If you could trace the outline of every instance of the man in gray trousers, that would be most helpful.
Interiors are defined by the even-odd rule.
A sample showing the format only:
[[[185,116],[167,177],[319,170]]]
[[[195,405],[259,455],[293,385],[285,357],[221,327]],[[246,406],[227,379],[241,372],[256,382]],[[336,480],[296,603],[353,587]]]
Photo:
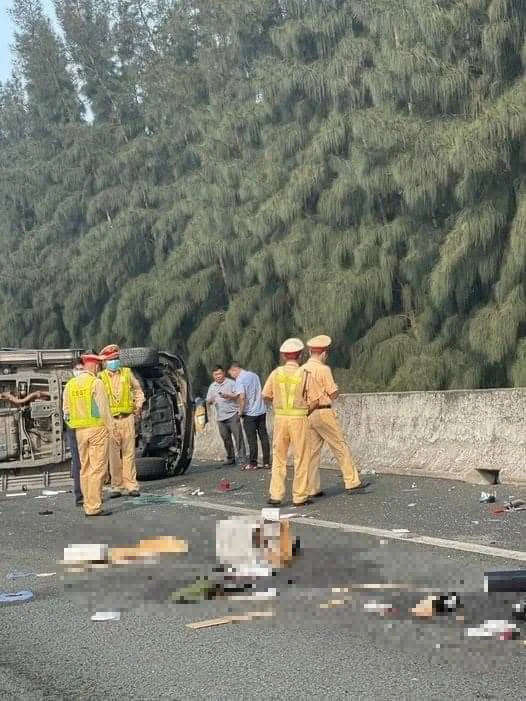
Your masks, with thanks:
[[[232,379],[227,378],[224,369],[220,366],[216,366],[212,373],[213,381],[208,390],[206,400],[208,406],[214,404],[216,411],[216,415],[219,431],[225,447],[226,457],[225,465],[234,465],[236,461],[236,452],[238,461],[243,468],[247,465],[247,452],[240,418],[238,401],[228,398],[227,395],[233,395],[235,383]],[[234,442],[236,451],[234,452]]]

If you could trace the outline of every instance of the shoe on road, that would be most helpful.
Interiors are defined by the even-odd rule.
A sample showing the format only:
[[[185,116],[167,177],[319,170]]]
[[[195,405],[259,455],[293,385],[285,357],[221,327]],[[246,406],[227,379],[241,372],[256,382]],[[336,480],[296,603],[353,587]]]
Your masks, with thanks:
[[[298,508],[299,507],[310,505],[313,503],[312,498],[309,498],[303,502],[299,503],[293,503],[293,506]]]
[[[120,498],[122,495],[122,493],[120,491],[116,490],[112,490],[110,493],[110,499]]]
[[[79,498],[75,500],[75,505],[78,506],[82,506],[84,502],[82,497]]]
[[[235,459],[226,459],[222,464],[223,467],[235,465]]]
[[[368,486],[370,486],[371,482],[367,481],[362,483],[357,487],[348,489],[346,489],[346,493],[353,494],[358,494],[363,493]]]
[[[131,497],[139,497],[140,495],[140,491],[138,490],[133,490],[129,492],[128,491],[128,496]]]
[[[278,500],[274,500],[269,498],[267,501],[267,504],[273,506],[280,506],[282,502]]]
[[[325,496],[325,492],[324,491],[320,491],[317,493],[312,495],[311,494],[309,498],[311,499],[315,498],[319,498]]]
[[[108,510],[102,510],[93,514],[85,514],[86,517],[89,518],[101,516],[107,516],[112,515],[112,511]]]

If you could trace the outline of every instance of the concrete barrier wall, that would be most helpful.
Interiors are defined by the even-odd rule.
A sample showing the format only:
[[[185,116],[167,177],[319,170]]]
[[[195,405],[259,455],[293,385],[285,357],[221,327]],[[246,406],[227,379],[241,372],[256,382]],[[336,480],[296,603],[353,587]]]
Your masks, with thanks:
[[[360,394],[342,395],[334,406],[341,419],[350,446],[361,470],[439,477],[482,483],[495,473],[502,483],[526,483],[526,424],[525,419],[526,389],[494,390]],[[210,421],[203,433],[197,434],[195,457],[204,460],[222,459],[224,453],[212,411]],[[324,466],[334,466],[332,455],[324,451]]]

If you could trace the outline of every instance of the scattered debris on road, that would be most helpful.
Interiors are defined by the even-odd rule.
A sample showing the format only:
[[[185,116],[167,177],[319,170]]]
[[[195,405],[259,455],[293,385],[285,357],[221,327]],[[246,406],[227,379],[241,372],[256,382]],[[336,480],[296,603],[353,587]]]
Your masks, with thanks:
[[[33,599],[34,597],[33,592],[29,590],[23,590],[23,591],[8,593],[4,592],[0,592],[0,605],[7,604],[24,603]]]
[[[121,617],[121,613],[118,611],[109,611],[105,612],[97,612],[91,616],[91,621],[119,621]]]
[[[126,507],[135,506],[151,505],[164,504],[175,504],[179,502],[176,497],[172,495],[159,495],[147,494],[136,497],[131,501],[126,502]]]
[[[228,597],[229,600],[240,601],[265,600],[275,598],[279,595],[276,588],[270,588],[266,591],[256,591],[249,595],[232,595]]]
[[[337,607],[343,605],[352,599],[352,596],[347,596],[341,599],[332,599],[324,603],[320,604],[320,609],[327,609]]]
[[[526,510],[526,504],[523,500],[519,499],[511,499],[501,507],[494,508],[491,512],[494,515],[506,514],[506,513],[522,511]]]
[[[518,620],[526,621],[526,599],[520,602],[513,605],[513,617]]]
[[[506,620],[487,620],[482,625],[475,627],[471,627],[466,630],[466,637],[496,637],[500,640],[514,639],[520,636],[520,632],[517,625]]]
[[[41,516],[52,515],[54,512],[52,510],[45,510],[37,512],[39,513],[37,514]]]
[[[463,608],[458,597],[455,593],[451,594],[438,596],[430,596],[418,603],[410,612],[414,617],[425,619],[430,619],[439,614],[445,614],[454,612]]]
[[[137,546],[109,548],[107,544],[91,544],[71,545],[64,549],[64,559],[59,563],[65,566],[71,571],[85,571],[89,569],[95,569],[112,565],[122,565],[137,562],[147,562],[152,561],[156,562],[161,554],[180,554],[188,552],[188,545],[186,541],[168,536],[162,536],[154,539],[141,540]]]
[[[56,572],[39,573],[31,572],[19,572],[15,570],[10,572],[6,576],[6,580],[14,580],[22,578],[33,577],[45,578],[55,576]]]
[[[230,624],[246,622],[250,622],[257,619],[273,617],[276,613],[273,611],[262,611],[260,612],[249,612],[239,615],[233,615],[187,624],[186,627],[196,630],[204,628],[212,627],[226,624]]]
[[[235,483],[232,484],[228,479],[222,479],[219,483],[216,491],[220,493],[225,493],[242,490],[243,486]]]
[[[188,552],[188,545],[186,541],[171,537],[163,537],[165,536],[154,539],[146,540],[141,540],[138,546],[113,548],[109,552],[109,561],[113,564],[125,564],[137,560],[145,560],[154,559],[163,554],[180,554]]]
[[[211,600],[220,593],[220,585],[217,580],[206,576],[199,576],[193,584],[189,586],[172,593],[171,598],[174,603],[197,603],[203,600]]]
[[[481,491],[479,502],[482,503],[495,503],[496,501],[496,495],[495,493],[491,494],[483,491],[482,493]]]
[[[363,608],[365,612],[372,613],[379,613],[382,615],[393,614],[399,611],[391,604],[382,603],[375,600],[372,600],[365,603]]]

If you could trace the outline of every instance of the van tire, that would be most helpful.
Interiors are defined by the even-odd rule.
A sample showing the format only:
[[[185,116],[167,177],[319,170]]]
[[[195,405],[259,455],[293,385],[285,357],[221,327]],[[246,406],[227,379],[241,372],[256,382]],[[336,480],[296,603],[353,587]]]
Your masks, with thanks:
[[[160,479],[167,476],[166,467],[166,459],[161,457],[141,457],[136,459],[137,480],[144,481]]]
[[[137,347],[135,348],[123,348],[120,352],[120,357],[122,365],[130,368],[151,367],[158,365],[159,361],[159,356],[157,350],[153,348],[143,347]]]

